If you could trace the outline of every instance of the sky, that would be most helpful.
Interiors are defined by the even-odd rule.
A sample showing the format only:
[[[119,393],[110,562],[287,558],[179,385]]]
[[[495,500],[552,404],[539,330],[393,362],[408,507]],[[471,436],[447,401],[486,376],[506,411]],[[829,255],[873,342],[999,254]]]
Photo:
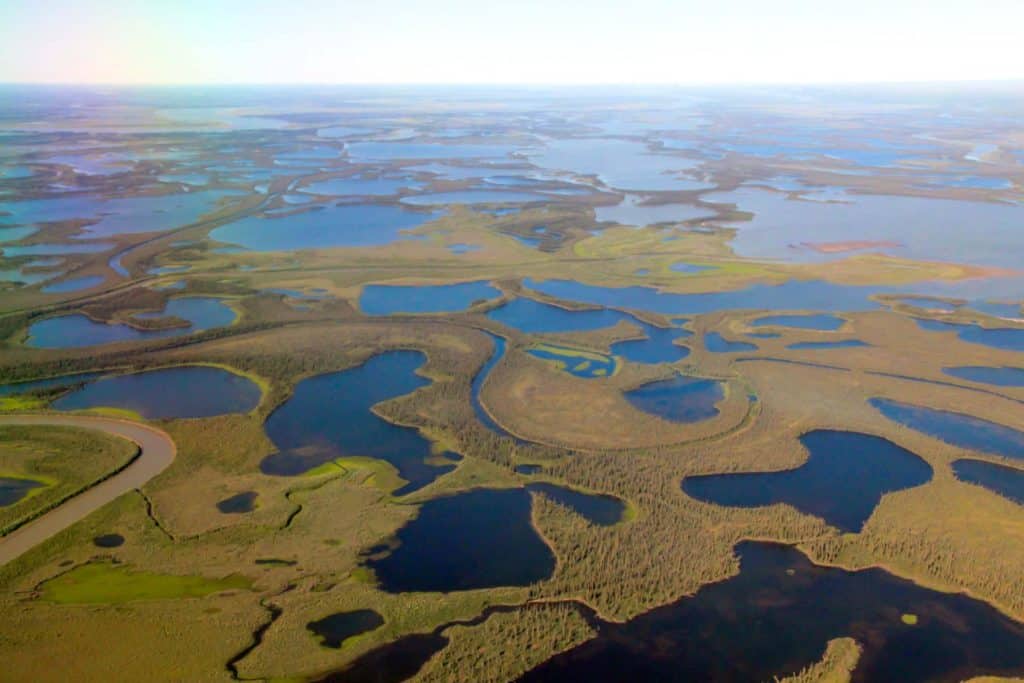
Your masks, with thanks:
[[[329,83],[648,84],[880,82],[1024,79],[1024,0],[0,0],[0,82],[176,84],[265,83]]]

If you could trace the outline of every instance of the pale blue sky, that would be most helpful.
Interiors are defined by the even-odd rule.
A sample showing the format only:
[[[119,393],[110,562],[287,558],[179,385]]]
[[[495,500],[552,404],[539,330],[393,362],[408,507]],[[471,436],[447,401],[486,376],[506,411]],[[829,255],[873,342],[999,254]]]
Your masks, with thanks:
[[[228,83],[668,83],[980,80],[1024,77],[1024,0],[363,0],[0,0],[0,82]]]

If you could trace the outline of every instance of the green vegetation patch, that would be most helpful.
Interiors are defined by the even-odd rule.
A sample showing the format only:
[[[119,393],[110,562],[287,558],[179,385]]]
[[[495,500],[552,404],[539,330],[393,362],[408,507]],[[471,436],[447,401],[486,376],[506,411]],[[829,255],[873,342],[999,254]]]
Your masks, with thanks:
[[[202,597],[228,590],[249,590],[252,586],[251,580],[241,575],[233,574],[220,579],[210,579],[205,577],[162,574],[131,570],[128,566],[108,561],[85,563],[65,573],[41,584],[41,599],[60,604],[117,604],[142,600],[157,600]]]

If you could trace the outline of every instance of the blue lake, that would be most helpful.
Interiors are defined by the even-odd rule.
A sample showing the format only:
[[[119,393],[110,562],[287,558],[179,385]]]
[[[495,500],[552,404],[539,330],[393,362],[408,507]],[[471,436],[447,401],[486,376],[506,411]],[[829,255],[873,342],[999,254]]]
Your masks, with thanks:
[[[883,438],[860,433],[828,430],[816,430],[803,435],[799,439],[809,453],[808,460],[796,469],[774,472],[734,473],[685,477],[681,486],[686,494],[703,501],[731,507],[758,507],[779,503],[789,504],[801,511],[818,517],[846,532],[859,532],[885,493],[922,485],[932,478],[932,468],[915,454]]]
[[[887,418],[905,426],[961,448],[970,449],[1016,459],[1024,459],[1024,433],[1009,427],[964,414],[937,410],[880,398],[872,398],[869,402]]]
[[[943,332],[955,332],[961,340],[971,343],[983,345],[1002,350],[1019,351],[1024,351],[1024,328],[985,328],[978,325],[951,323],[927,319],[915,319],[920,328],[930,331]]]
[[[690,350],[687,346],[676,345],[676,340],[691,337],[693,333],[688,330],[677,328],[663,328],[648,324],[632,318],[630,322],[642,326],[646,339],[629,340],[613,343],[610,348],[611,353],[637,363],[671,363],[681,360],[690,354]]]
[[[419,185],[407,179],[380,177],[376,178],[348,177],[318,181],[299,187],[301,191],[313,194],[320,194],[344,196],[375,196],[392,195],[404,188],[418,188]]]
[[[8,220],[17,223],[29,224],[74,219],[98,219],[95,223],[85,228],[85,235],[92,238],[139,232],[161,231],[195,222],[199,217],[216,209],[222,199],[238,195],[238,193],[220,190],[205,191],[148,197],[117,198],[104,200],[92,197],[73,197],[39,200],[28,200],[5,203],[3,210],[13,214]]]
[[[731,245],[740,256],[799,261],[825,261],[847,257],[848,253],[821,253],[805,246],[810,243],[832,243],[858,241],[892,243],[873,247],[868,250],[914,259],[1016,268],[1019,264],[1018,255],[1024,251],[1024,232],[1019,229],[1024,217],[1024,206],[984,202],[881,195],[857,195],[853,201],[842,203],[789,200],[784,194],[751,188],[744,188],[730,193],[715,193],[704,197],[707,201],[735,203],[740,210],[754,212],[753,220],[734,224],[739,229]],[[982,231],[964,231],[964,225],[985,225]]]
[[[981,486],[1020,505],[1024,505],[1024,471],[1006,466],[973,459],[958,459],[951,464],[957,478],[963,481]]]
[[[267,417],[265,431],[279,451],[261,461],[260,468],[265,475],[296,476],[345,456],[364,456],[388,461],[408,483],[395,493],[401,495],[418,489],[453,469],[457,455],[448,452],[441,458],[432,457],[431,444],[416,429],[395,425],[377,416],[371,409],[374,405],[409,393],[429,384],[429,380],[415,373],[426,361],[424,354],[414,351],[388,351],[372,357],[363,364],[347,370],[310,377],[297,384],[291,397]],[[448,464],[432,464],[438,458]]]
[[[501,292],[486,281],[469,282],[443,285],[365,285],[360,296],[359,307],[367,315],[390,315],[398,313],[434,313],[463,311],[475,302],[501,297]]]
[[[943,372],[950,376],[970,381],[1004,387],[1024,387],[1024,368],[1010,367],[964,366],[943,368]]]
[[[702,189],[706,186],[680,174],[697,166],[700,161],[651,153],[645,144],[631,141],[603,138],[582,139],[557,139],[548,141],[543,150],[530,153],[530,162],[544,169],[566,171],[585,176],[591,175],[596,176],[608,186],[623,190],[649,190],[654,191]]]
[[[97,253],[113,249],[116,245],[112,243],[83,242],[81,243],[53,244],[38,244],[23,246],[5,246],[0,249],[5,257],[32,256],[40,255],[46,256],[72,254]]]
[[[507,156],[517,150],[516,146],[495,144],[445,144],[402,142],[353,142],[346,145],[350,157],[355,160],[374,160],[425,159],[499,158]]]
[[[380,246],[403,238],[402,231],[414,228],[439,217],[441,213],[408,211],[399,207],[382,205],[348,205],[311,210],[273,218],[251,217],[217,228],[210,233],[211,238],[257,251],[274,251],[323,248]]]
[[[569,280],[551,280],[539,281],[528,278],[523,281],[526,287],[560,299],[616,308],[644,310],[670,315],[691,315],[724,310],[805,310],[862,311],[877,308],[877,304],[869,299],[869,295],[886,292],[886,288],[837,285],[822,281],[790,281],[781,285],[756,285],[744,290],[687,294],[663,292],[651,287],[636,286],[616,288],[585,284]]]
[[[487,317],[508,326],[530,334],[587,331],[600,329],[612,326],[623,320],[631,321],[633,317],[621,312],[605,308],[586,310],[572,310],[526,298],[519,297],[488,312]]]
[[[704,335],[704,343],[705,347],[709,352],[716,353],[731,353],[749,351],[755,351],[759,348],[754,344],[749,342],[729,340],[725,338],[718,332],[710,332]]]
[[[44,286],[41,290],[44,293],[65,293],[78,291],[91,288],[98,285],[106,279],[102,276],[97,275],[95,276],[86,276],[68,279]]]
[[[724,398],[724,389],[722,383],[714,380],[679,375],[671,379],[652,382],[624,393],[625,398],[637,409],[675,422],[690,423],[708,419],[720,414],[716,404]]]
[[[850,340],[830,341],[811,341],[799,342],[788,345],[787,348],[797,350],[803,349],[810,350],[840,349],[845,348],[857,348],[871,346],[859,339],[848,339]]]
[[[185,366],[106,377],[87,383],[83,387],[60,397],[50,405],[56,410],[78,410],[102,407],[110,407],[135,411],[147,419],[188,418],[199,418],[231,413],[245,413],[255,408],[260,401],[261,390],[251,379],[217,368],[197,366]]]
[[[191,325],[187,327],[158,330],[139,330],[124,324],[110,324],[95,322],[81,314],[72,314],[43,319],[30,325],[27,345],[38,348],[71,348],[125,341],[145,341],[193,333],[208,329],[230,325],[238,316],[233,310],[219,299],[200,297],[185,297],[170,300],[162,313],[142,314],[135,317],[146,318],[173,316],[190,321]]]
[[[540,194],[524,192],[487,190],[466,190],[410,196],[400,199],[403,204],[419,206],[434,206],[450,204],[485,204],[518,203],[548,201],[550,198]]]
[[[714,212],[705,208],[681,204],[665,204],[653,206],[641,205],[642,197],[635,195],[627,195],[620,204],[612,206],[603,206],[595,207],[595,217],[598,222],[612,222],[624,225],[643,226],[664,223],[676,223],[713,216]]]

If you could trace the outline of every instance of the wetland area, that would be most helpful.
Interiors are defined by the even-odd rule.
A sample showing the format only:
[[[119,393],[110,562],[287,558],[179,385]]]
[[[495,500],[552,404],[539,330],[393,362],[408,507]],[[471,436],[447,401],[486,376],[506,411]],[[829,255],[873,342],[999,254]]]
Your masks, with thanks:
[[[0,100],[0,646],[4,681],[38,680],[39,662],[74,659],[76,680],[527,681],[1008,681],[1024,677],[1024,315],[1021,99],[974,92],[890,92],[876,98],[812,88],[730,92],[663,89],[338,88],[76,89],[3,85]]]

